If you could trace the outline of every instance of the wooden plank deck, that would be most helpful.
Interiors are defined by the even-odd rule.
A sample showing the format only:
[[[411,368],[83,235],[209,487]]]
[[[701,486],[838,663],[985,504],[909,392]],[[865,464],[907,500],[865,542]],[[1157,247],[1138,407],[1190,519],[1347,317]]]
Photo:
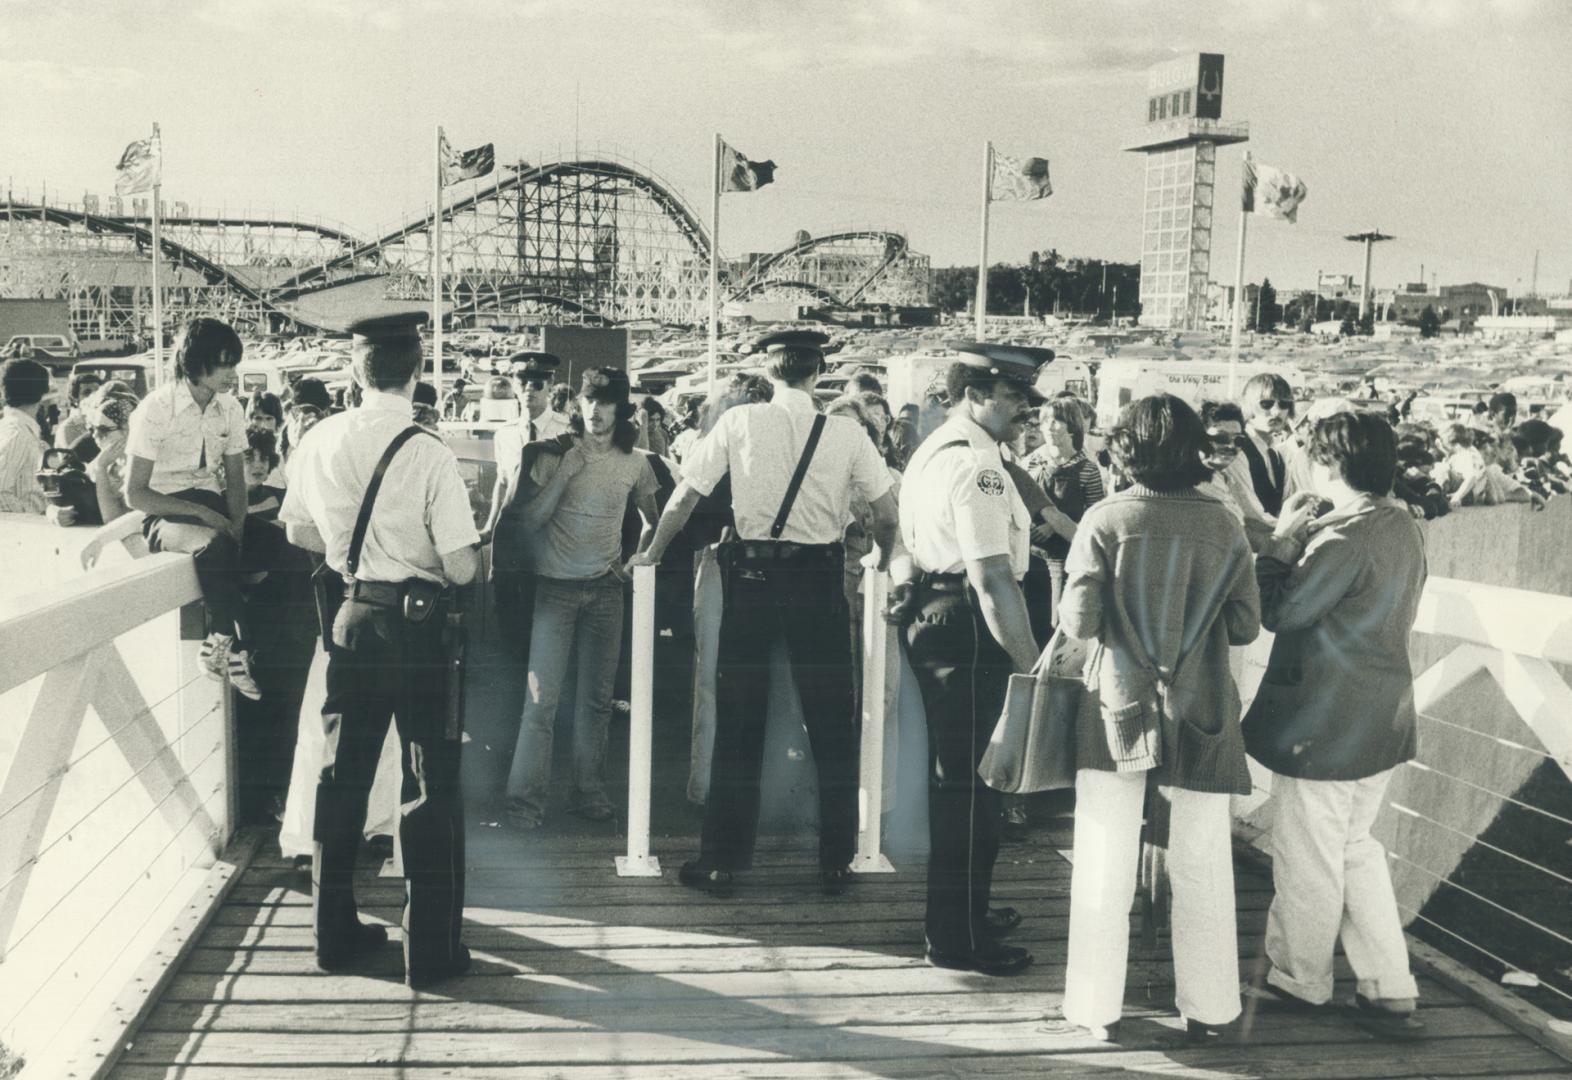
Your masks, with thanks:
[[[1339,1078],[1566,1076],[1569,1065],[1432,981],[1421,980],[1429,1039],[1409,1046],[1378,1041],[1340,1016],[1262,1012],[1247,1047],[1189,1047],[1172,1008],[1172,971],[1166,941],[1154,952],[1133,943],[1124,1046],[1099,1045],[1050,1017],[1062,994],[1069,881],[1067,822],[1060,819],[1003,850],[994,892],[1028,916],[1013,940],[1032,948],[1038,962],[1021,978],[999,979],[928,968],[921,959],[922,866],[906,859],[896,875],[863,878],[841,899],[820,896],[811,855],[801,849],[765,852],[729,901],[697,895],[675,883],[675,867],[695,845],[690,838],[656,844],[667,872],[663,879],[616,879],[610,862],[617,843],[608,836],[527,836],[504,829],[471,828],[466,938],[477,960],[471,974],[419,994],[402,986],[399,950],[393,944],[359,975],[322,975],[311,963],[309,880],[275,856],[254,862],[216,916],[112,1074],[120,1080],[311,1078],[626,1078],[632,1080],[748,1078],[1112,1076]],[[1257,965],[1271,883],[1243,864],[1238,879],[1241,967]],[[367,864],[360,888],[365,916],[397,927],[402,887]]]

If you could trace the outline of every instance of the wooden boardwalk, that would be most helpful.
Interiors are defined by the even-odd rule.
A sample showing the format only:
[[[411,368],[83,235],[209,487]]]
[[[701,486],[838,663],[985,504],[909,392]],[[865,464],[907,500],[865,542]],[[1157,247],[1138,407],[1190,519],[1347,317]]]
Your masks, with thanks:
[[[732,899],[719,902],[677,885],[674,869],[695,845],[691,839],[656,844],[666,871],[664,879],[617,879],[611,866],[615,837],[524,836],[504,828],[471,827],[466,938],[478,962],[469,975],[420,994],[404,988],[395,944],[358,975],[321,975],[311,963],[309,880],[277,857],[259,859],[246,871],[111,1075],[122,1080],[175,1077],[191,1080],[616,1077],[640,1080],[747,1078],[1112,1076],[1330,1078],[1567,1076],[1571,1066],[1431,980],[1421,980],[1429,1039],[1409,1046],[1378,1041],[1341,1016],[1261,1012],[1247,1047],[1189,1047],[1172,1008],[1172,972],[1166,940],[1153,952],[1133,942],[1124,1046],[1103,1046],[1051,1018],[1062,993],[1069,886],[1067,823],[1062,818],[1003,850],[994,894],[1028,916],[1013,940],[1032,948],[1038,961],[1024,976],[1004,980],[929,968],[921,958],[922,867],[907,860],[896,875],[860,879],[842,899],[820,896],[811,856],[802,848],[763,853]],[[1242,866],[1238,883],[1241,958],[1247,974],[1257,963],[1271,883]],[[398,926],[401,886],[368,864],[359,890],[367,917]]]

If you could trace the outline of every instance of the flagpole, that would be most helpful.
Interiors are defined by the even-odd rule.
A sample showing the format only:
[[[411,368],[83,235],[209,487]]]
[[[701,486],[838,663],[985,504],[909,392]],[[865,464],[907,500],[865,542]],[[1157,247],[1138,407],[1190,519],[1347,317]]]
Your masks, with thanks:
[[[442,366],[443,336],[441,230],[442,220],[442,152],[443,130],[440,124],[435,127],[434,158],[434,188],[431,268],[432,290],[433,360],[433,380],[439,404],[442,398]]]
[[[1244,264],[1248,215],[1241,196],[1238,239],[1237,243],[1233,317],[1228,377],[1228,396],[1231,401],[1237,396],[1238,384],[1237,372],[1242,332],[1244,273]],[[1250,156],[1247,150],[1244,155],[1245,170],[1250,168]]]
[[[978,341],[986,341],[986,324],[988,261],[989,215],[991,197],[991,185],[993,166],[993,150],[991,142],[985,142],[980,239],[980,251],[977,281],[975,321],[975,336]]]
[[[154,332],[153,339],[153,367],[160,385],[165,379],[162,338],[163,334],[163,318],[159,268],[161,259],[161,244],[159,220],[159,207],[161,191],[162,152],[159,126],[156,122],[153,126],[153,140],[159,155],[156,165],[155,180],[151,190],[152,203],[151,208],[152,278]]]
[[[710,242],[708,347],[708,371],[707,396],[713,399],[717,381],[719,316],[718,275],[719,221],[721,185],[721,135],[717,132],[714,137],[712,160],[712,208]]]

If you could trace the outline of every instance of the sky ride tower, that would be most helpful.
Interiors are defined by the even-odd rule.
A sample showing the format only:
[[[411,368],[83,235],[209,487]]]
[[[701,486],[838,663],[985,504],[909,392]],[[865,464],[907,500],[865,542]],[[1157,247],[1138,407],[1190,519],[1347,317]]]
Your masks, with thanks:
[[[1148,117],[1139,138],[1122,149],[1146,155],[1140,290],[1142,325],[1174,329],[1200,329],[1205,325],[1208,303],[1217,147],[1248,141],[1248,124],[1221,122],[1224,60],[1223,54],[1191,53],[1157,65],[1148,71]]]

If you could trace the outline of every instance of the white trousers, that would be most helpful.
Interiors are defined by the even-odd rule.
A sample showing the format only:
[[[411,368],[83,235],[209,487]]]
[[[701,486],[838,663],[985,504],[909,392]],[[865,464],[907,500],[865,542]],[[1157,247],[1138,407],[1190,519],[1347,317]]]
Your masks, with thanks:
[[[1105,1026],[1120,1018],[1125,992],[1131,908],[1138,877],[1139,845],[1146,774],[1080,770],[1077,775],[1068,960],[1063,1015],[1070,1022],[1089,1027]],[[1241,1013],[1229,795],[1164,788],[1172,807],[1167,863],[1172,887],[1172,942],[1178,1010],[1184,1017],[1211,1025],[1227,1024]]]
[[[1272,843],[1275,896],[1267,919],[1266,950],[1270,965],[1267,982],[1308,1001],[1322,1004],[1333,997],[1333,949],[1340,936],[1361,994],[1371,999],[1417,997],[1417,985],[1410,972],[1406,944],[1391,882],[1384,847],[1369,833],[1391,776],[1391,770],[1356,781],[1318,781],[1272,776]]]

